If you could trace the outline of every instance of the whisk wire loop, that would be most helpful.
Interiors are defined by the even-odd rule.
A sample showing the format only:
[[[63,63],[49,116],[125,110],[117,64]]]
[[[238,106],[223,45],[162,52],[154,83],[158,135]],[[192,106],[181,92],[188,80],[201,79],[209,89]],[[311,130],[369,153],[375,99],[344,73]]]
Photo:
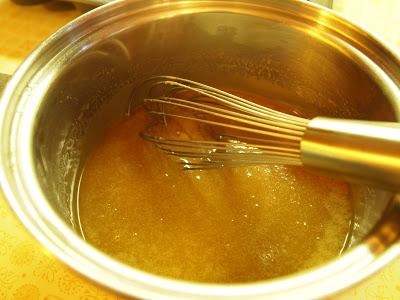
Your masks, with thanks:
[[[145,103],[156,103],[178,107],[186,109],[189,112],[194,112],[206,114],[224,119],[225,123],[217,121],[189,116],[175,114],[166,112],[164,106],[162,111],[150,110],[150,113],[191,120],[217,126],[222,126],[226,128],[231,128],[263,135],[272,136],[300,141],[304,131],[285,128],[284,126],[278,127],[276,122],[259,121],[254,117],[223,109],[200,103],[192,103],[188,101],[175,98],[164,98],[162,99],[144,99]],[[246,126],[234,125],[225,122],[228,120],[236,122],[238,124],[244,123]],[[249,126],[256,126],[261,129],[253,128]]]
[[[270,119],[274,119],[281,122],[285,121],[291,124],[296,124],[305,127],[307,123],[307,120],[291,115],[286,114],[263,106],[229,93],[203,84],[188,80],[184,79],[178,79],[184,82],[195,85],[195,86],[186,85],[179,82],[170,80],[161,81],[156,84],[164,84],[179,87],[183,90],[190,90],[195,91],[205,96],[207,96],[220,102],[225,105],[229,105],[230,109],[235,108],[239,110],[244,111],[250,115],[257,115],[263,118]]]
[[[143,138],[153,143],[163,152],[178,159],[185,169],[207,169],[211,168],[244,166],[269,163],[280,164],[301,165],[299,145],[309,120],[300,117],[294,116],[268,108],[224,91],[190,80],[169,76],[158,76],[146,82],[148,92],[143,99],[146,108],[150,114],[161,117],[163,121],[163,131],[152,126],[142,133]],[[210,129],[212,133],[219,132],[218,134],[208,134],[201,138],[177,137],[167,131],[171,122],[191,122]]]

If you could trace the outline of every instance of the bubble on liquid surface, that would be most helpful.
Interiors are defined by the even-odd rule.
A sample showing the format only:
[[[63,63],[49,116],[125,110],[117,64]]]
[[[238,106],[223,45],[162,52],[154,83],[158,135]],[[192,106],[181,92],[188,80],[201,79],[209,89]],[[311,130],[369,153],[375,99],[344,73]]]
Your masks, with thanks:
[[[139,111],[110,129],[102,141],[91,154],[87,162],[81,183],[79,205],[80,219],[86,239],[95,246],[114,257],[145,271],[174,278],[207,282],[248,282],[285,275],[317,265],[337,256],[340,252],[349,229],[349,222],[352,216],[349,187],[343,182],[310,173],[302,169],[277,165],[231,168],[202,171],[185,171],[170,158],[161,153],[151,144],[142,140],[138,134],[144,127],[147,121],[145,115]]]

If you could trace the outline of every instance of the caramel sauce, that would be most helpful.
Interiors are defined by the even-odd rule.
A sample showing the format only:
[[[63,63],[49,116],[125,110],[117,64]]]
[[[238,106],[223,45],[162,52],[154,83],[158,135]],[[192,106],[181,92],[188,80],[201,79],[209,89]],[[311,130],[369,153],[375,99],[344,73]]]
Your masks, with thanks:
[[[271,165],[196,171],[184,171],[171,157],[167,157],[150,143],[143,140],[139,135],[149,121],[142,111],[138,110],[135,114],[121,121],[109,130],[103,139],[92,152],[86,163],[80,184],[79,199],[79,214],[82,231],[87,241],[112,256],[137,268],[156,274],[180,279],[214,283],[255,281],[285,275],[318,265],[339,255],[348,233],[352,212],[349,186],[341,181],[308,172],[302,168]]]

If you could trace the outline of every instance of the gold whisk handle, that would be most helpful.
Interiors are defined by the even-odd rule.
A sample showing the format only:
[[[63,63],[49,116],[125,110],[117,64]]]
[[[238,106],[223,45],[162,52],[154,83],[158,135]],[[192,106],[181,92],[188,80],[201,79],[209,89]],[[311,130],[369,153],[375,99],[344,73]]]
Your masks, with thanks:
[[[308,125],[300,144],[301,150],[301,159],[304,166],[308,166],[332,173],[353,181],[372,184],[396,191],[400,191],[400,123],[378,122],[338,119],[318,117],[311,120]]]

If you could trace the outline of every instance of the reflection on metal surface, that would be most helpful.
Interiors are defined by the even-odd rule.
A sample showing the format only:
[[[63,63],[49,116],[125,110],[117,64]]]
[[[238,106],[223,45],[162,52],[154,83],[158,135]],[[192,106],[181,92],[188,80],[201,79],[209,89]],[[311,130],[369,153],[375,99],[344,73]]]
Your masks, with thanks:
[[[2,94],[3,90],[5,87],[10,77],[9,75],[4,74],[0,73],[0,95]]]
[[[307,0],[309,1],[313,3],[314,3],[325,6],[325,7],[332,8],[333,6],[333,4],[334,0]]]
[[[71,2],[73,3],[86,5],[89,7],[95,7],[110,3],[114,0],[62,0],[60,1]]]
[[[398,248],[400,248],[400,243],[398,243],[400,236],[400,196],[396,195],[393,202],[391,207],[388,210],[385,216],[385,219],[378,224],[374,230],[372,235],[366,239],[366,244],[370,247],[371,251],[377,255],[383,252],[394,243],[396,243]]]

